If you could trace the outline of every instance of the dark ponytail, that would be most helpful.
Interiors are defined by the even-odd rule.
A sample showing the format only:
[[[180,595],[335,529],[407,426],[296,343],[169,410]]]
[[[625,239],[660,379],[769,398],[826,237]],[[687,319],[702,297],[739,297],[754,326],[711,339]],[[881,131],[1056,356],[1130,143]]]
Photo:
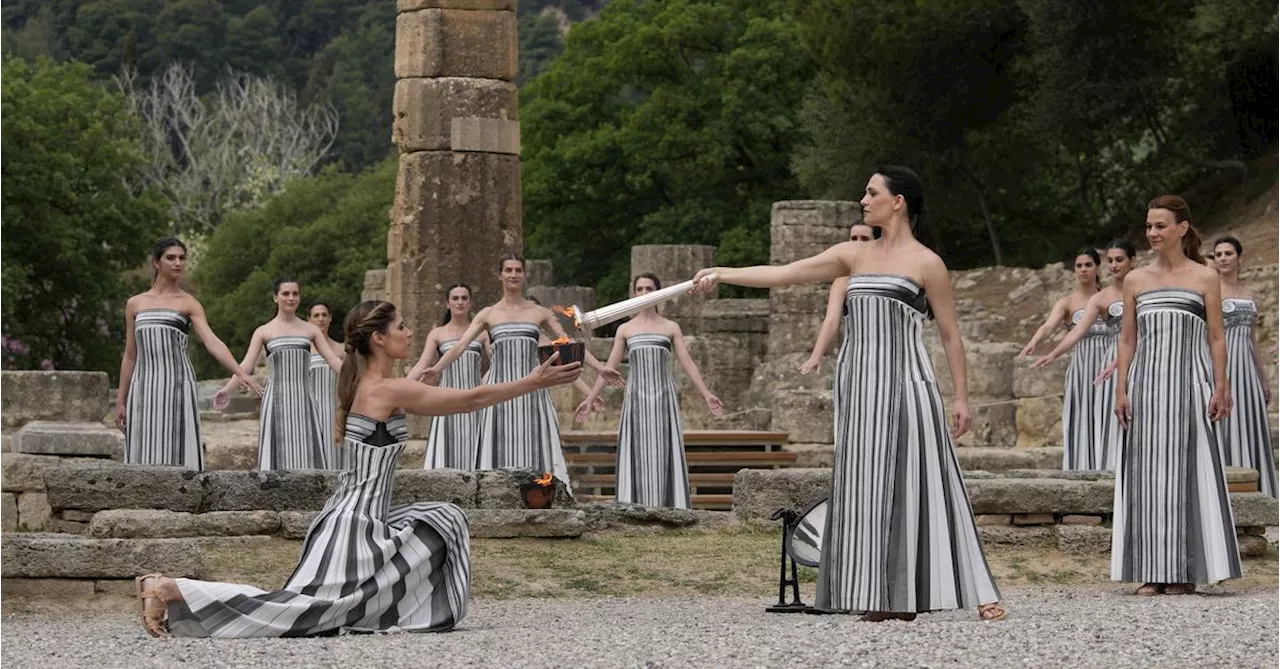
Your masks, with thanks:
[[[925,204],[922,180],[911,168],[898,165],[882,165],[874,171],[884,179],[887,190],[893,195],[903,197],[907,209],[907,213],[913,235],[925,245],[930,246],[921,239],[929,231],[926,223]],[[929,319],[934,318],[931,305],[926,307],[926,314]]]
[[[188,251],[186,245],[179,239],[175,237],[165,237],[158,240],[153,247],[151,253],[151,257],[154,262],[158,262],[164,255],[167,250],[175,246],[181,248],[185,255]],[[158,277],[158,271],[153,268],[153,284]]]
[[[371,335],[377,332],[387,333],[396,316],[397,309],[391,302],[373,300],[362,302],[347,315],[344,325],[344,357],[337,384],[338,405],[335,412],[335,443],[341,443],[346,429],[346,419],[353,404],[359,381],[368,365],[368,358],[371,354]]]

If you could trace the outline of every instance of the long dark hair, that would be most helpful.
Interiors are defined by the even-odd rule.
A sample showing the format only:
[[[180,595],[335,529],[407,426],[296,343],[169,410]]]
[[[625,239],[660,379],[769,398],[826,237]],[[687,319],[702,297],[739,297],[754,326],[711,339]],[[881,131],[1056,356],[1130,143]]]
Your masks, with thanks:
[[[1089,257],[1095,262],[1095,287],[1100,289],[1101,285],[1100,276],[1097,274],[1101,264],[1101,259],[1096,249],[1090,246],[1086,246],[1079,248],[1072,257],[1072,265],[1074,269],[1074,260],[1083,254]]]
[[[1175,195],[1162,195],[1150,201],[1147,209],[1164,209],[1173,213],[1177,222],[1188,222],[1187,233],[1183,236],[1181,245],[1183,253],[1186,257],[1198,263],[1208,265],[1200,250],[1202,242],[1198,232],[1191,222],[1191,213],[1188,205],[1183,198]]]
[[[880,175],[884,180],[888,191],[893,195],[903,197],[907,208],[907,212],[913,233],[919,240],[927,230],[926,213],[923,184],[917,173],[908,167],[897,165],[883,165],[876,168],[875,173]]]
[[[1117,249],[1123,251],[1128,259],[1136,258],[1136,247],[1130,240],[1122,238],[1117,238],[1108,243],[1104,250]]]
[[[446,289],[446,303],[448,304],[449,297],[452,291],[457,288],[463,288],[467,290],[469,298],[472,294],[470,287],[465,284],[459,283],[455,283]],[[449,324],[452,317],[450,308],[446,306],[443,317],[440,323],[441,326]]]
[[[151,257],[154,262],[158,262],[169,248],[176,246],[181,248],[184,253],[189,252],[186,246],[180,239],[171,236],[159,239],[155,244],[151,252]],[[158,277],[158,271],[153,267],[153,284]]]
[[[344,325],[344,348],[345,354],[337,383],[338,405],[335,412],[335,442],[340,442],[345,431],[345,422],[355,397],[359,382],[368,364],[367,358],[371,355],[371,338],[374,333],[387,333],[396,316],[397,310],[394,304],[379,300],[363,301],[347,315]]]

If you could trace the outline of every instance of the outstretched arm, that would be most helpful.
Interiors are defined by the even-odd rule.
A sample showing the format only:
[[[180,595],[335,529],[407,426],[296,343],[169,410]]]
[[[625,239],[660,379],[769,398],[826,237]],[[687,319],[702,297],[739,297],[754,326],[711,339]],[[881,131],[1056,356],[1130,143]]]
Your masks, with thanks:
[[[340,372],[343,361],[330,346],[328,337],[316,327],[310,324],[312,343],[316,350],[326,361],[335,373]]]
[[[436,342],[436,331],[432,330],[428,335],[424,344],[422,352],[418,360],[406,374],[406,378],[416,381],[421,379],[424,372],[439,360],[439,354]]]
[[[602,375],[597,377],[595,384],[587,394],[586,398],[581,402],[575,412],[575,422],[584,422],[595,405],[606,382],[605,377]],[[621,328],[614,338],[607,365],[611,369],[616,370],[620,363],[625,350],[626,336]]]
[[[553,356],[520,380],[505,383],[482,385],[466,390],[434,387],[406,379],[395,379],[384,382],[391,404],[404,408],[407,412],[419,415],[438,416],[467,413],[491,406],[540,389],[571,382],[577,378],[581,371],[580,363],[556,365],[557,356]]]
[[[694,292],[708,292],[717,282],[740,286],[769,288],[805,283],[830,282],[839,277],[854,274],[853,259],[858,257],[859,243],[845,242],[828,249],[817,255],[780,266],[768,265],[741,268],[719,267],[700,270],[694,277],[695,285]],[[716,279],[711,279],[713,273]]]
[[[833,281],[829,292],[825,315],[813,350],[809,359],[798,368],[802,375],[814,372],[820,367],[821,361],[831,343],[835,339],[843,312],[844,300],[848,284],[848,277],[841,277]]]
[[[247,353],[241,363],[237,366],[233,365],[234,375],[224,386],[215,393],[214,402],[214,409],[222,409],[227,405],[228,395],[234,386],[238,383],[247,385],[261,396],[263,391],[251,374],[253,367],[261,353],[263,346],[264,331],[262,325],[254,331]]]
[[[701,375],[698,367],[689,354],[680,329],[677,325],[673,337],[673,350],[678,361],[690,379],[694,386],[702,396],[714,416],[719,417],[723,414],[723,405],[719,398],[708,389]]]
[[[1027,345],[1023,348],[1018,357],[1025,357],[1034,354],[1039,343],[1049,336],[1061,324],[1066,307],[1067,297],[1062,297],[1054,305],[1045,321],[1037,330]]]
[[[1097,300],[1096,295],[1087,302],[1081,319],[1052,351],[1033,362],[1030,368],[1038,368],[1049,364],[1071,349],[1083,338],[1097,318],[1101,311],[1101,301]],[[1033,337],[1031,346],[1036,341]]]

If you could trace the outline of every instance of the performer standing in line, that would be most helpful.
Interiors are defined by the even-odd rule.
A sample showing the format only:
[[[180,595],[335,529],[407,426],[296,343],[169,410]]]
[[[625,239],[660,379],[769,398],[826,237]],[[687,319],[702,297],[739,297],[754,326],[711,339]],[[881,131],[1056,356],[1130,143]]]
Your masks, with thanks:
[[[393,376],[393,363],[411,354],[411,334],[392,303],[369,300],[357,306],[347,317],[345,333],[347,356],[340,375],[338,420],[345,424],[345,443],[352,453],[352,467],[340,474],[337,489],[309,527],[299,563],[281,590],[269,593],[247,585],[167,578],[155,573],[137,579],[143,626],[154,636],[212,637],[225,638],[307,636],[340,631],[449,631],[464,619],[468,607],[470,575],[469,542],[466,515],[450,503],[420,503],[391,507],[392,486],[397,460],[408,438],[404,412],[436,416],[468,412],[574,380],[580,372],[580,364],[554,365],[551,359],[517,381],[462,390],[435,388]]]
[[[1214,257],[1220,279],[1228,369],[1227,374],[1234,402],[1232,410],[1220,424],[1218,430],[1225,466],[1254,468],[1259,471],[1259,491],[1277,497],[1276,471],[1272,448],[1268,408],[1271,402],[1270,382],[1257,339],[1256,324],[1259,316],[1257,304],[1249,290],[1238,280],[1243,249],[1236,237],[1224,236],[1214,242]]]
[[[1109,421],[1104,417],[1103,408],[1095,399],[1094,379],[1113,358],[1104,358],[1106,325],[1100,316],[1087,324],[1098,337],[1084,346],[1075,348],[1065,381],[1062,424],[1063,433],[1064,469],[1093,469],[1100,468],[1084,466],[1095,462],[1095,453],[1101,453],[1106,445],[1097,443]],[[1048,317],[1019,355],[1020,359],[1034,354],[1039,343],[1049,337],[1062,323],[1069,330],[1083,319],[1087,304],[1099,291],[1098,268],[1101,260],[1093,248],[1085,247],[1077,251],[1073,263],[1077,286],[1073,292],[1059,299],[1054,305]]]
[[[151,289],[130,298],[126,305],[126,337],[116,401],[115,424],[126,435],[125,462],[132,464],[174,465],[200,470],[204,467],[195,373],[188,355],[189,332],[193,329],[211,355],[234,375],[232,381],[261,394],[262,390],[252,376],[241,371],[228,348],[209,327],[201,303],[180,287],[188,250],[178,238],[166,237],[157,241],[151,253],[154,276]]]
[[[811,356],[797,368],[801,375],[811,374],[817,371],[826,352],[837,335],[840,321],[843,317],[845,292],[847,288],[848,277],[841,277],[833,281],[830,287],[825,315]],[[874,229],[863,223],[858,223],[850,227],[850,242],[868,242],[874,240]]]
[[[818,255],[781,266],[702,269],[695,277],[699,291],[711,290],[716,281],[751,287],[777,287],[801,283],[828,282],[847,275],[845,336],[836,367],[836,450],[828,520],[823,536],[817,590],[817,608],[831,612],[867,611],[864,620],[915,619],[916,613],[976,606],[983,621],[1006,617],[993,579],[986,563],[952,443],[970,427],[965,360],[947,268],[940,258],[916,239],[912,228],[924,220],[923,186],[913,170],[887,165],[871,176],[861,201],[864,222],[883,231],[876,242],[842,243]],[[951,433],[922,334],[928,315],[936,316],[955,391]]]
[[[1075,325],[1065,338],[1048,354],[1040,357],[1030,367],[1034,369],[1044,367],[1068,351],[1075,351],[1067,377],[1067,396],[1072,400],[1063,404],[1063,444],[1073,444],[1072,448],[1064,448],[1063,470],[1113,470],[1121,437],[1119,426],[1114,414],[1114,381],[1109,372],[1103,372],[1115,358],[1123,310],[1122,288],[1125,278],[1132,269],[1136,254],[1135,246],[1126,239],[1117,239],[1108,244],[1105,252],[1108,269],[1113,279],[1112,283],[1091,297],[1077,317],[1073,317]]]
[[[1138,595],[1193,593],[1197,583],[1221,581],[1242,576],[1233,519],[1214,422],[1230,415],[1232,400],[1227,378],[1221,295],[1218,273],[1203,265],[1198,234],[1191,225],[1189,207],[1179,196],[1164,195],[1149,202],[1145,235],[1157,257],[1154,263],[1129,273],[1123,289],[1124,307],[1117,362],[1115,411],[1125,432],[1116,470],[1111,579],[1144,584],[1136,590]]]
[[[520,256],[509,253],[500,260],[499,269],[504,295],[498,302],[481,310],[454,346],[422,373],[422,381],[433,385],[439,383],[441,375],[483,331],[488,330],[491,340],[492,367],[485,383],[502,383],[520,378],[538,365],[537,351],[540,332],[545,329],[561,338],[567,335],[552,312],[524,298],[525,262]],[[482,416],[475,469],[523,468],[552,472],[557,478],[568,483],[568,475],[560,440],[558,418],[549,392],[542,390],[485,409]],[[585,363],[617,385],[623,384],[617,370],[609,370],[587,351]]]
[[[678,324],[658,314],[656,307],[649,307],[617,329],[607,367],[616,370],[626,352],[630,366],[620,425],[617,452],[615,493],[617,501],[652,507],[691,508],[679,397],[670,367],[670,358],[673,353],[715,417],[723,414],[723,404],[707,387],[688,351]],[[576,421],[584,422],[603,390],[604,380],[601,376],[577,410]],[[645,273],[633,280],[633,297],[650,293],[662,288],[657,275]]]
[[[342,360],[330,349],[328,336],[311,323],[299,319],[296,313],[300,300],[300,285],[290,277],[280,277],[272,284],[278,313],[272,320],[256,329],[240,368],[246,374],[250,373],[264,349],[268,358],[269,378],[260,414],[259,453],[258,470],[330,469],[336,458],[342,458],[340,448],[325,440],[308,381],[309,355],[313,346],[333,370],[341,369]],[[234,384],[234,378],[218,391],[214,405],[225,405],[227,396]]]
[[[308,382],[321,430],[322,444],[335,444],[334,438],[337,376],[334,370],[312,344],[308,370]],[[308,322],[317,327],[327,340],[330,348],[341,360],[343,356],[343,344],[332,339],[329,335],[332,316],[328,305],[322,302],[317,302],[312,305],[308,313]],[[341,457],[331,458],[331,469],[345,469],[347,464]]]
[[[470,470],[475,467],[481,412],[442,416],[433,419],[428,437],[424,465],[425,469],[446,468]],[[440,326],[434,328],[429,332],[420,357],[408,374],[408,378],[418,378],[443,355],[456,345],[471,323],[472,298],[470,288],[462,284],[455,284],[447,290],[447,310]],[[445,388],[468,390],[479,386],[484,372],[488,369],[490,356],[488,333],[483,333],[471,341],[458,359],[443,372],[440,385]]]

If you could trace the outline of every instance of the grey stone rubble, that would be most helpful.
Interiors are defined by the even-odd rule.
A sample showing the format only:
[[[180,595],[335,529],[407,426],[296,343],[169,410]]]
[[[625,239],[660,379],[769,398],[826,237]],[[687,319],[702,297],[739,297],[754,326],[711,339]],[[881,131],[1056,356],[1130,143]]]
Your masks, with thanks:
[[[459,630],[444,634],[345,635],[334,638],[225,640],[193,639],[154,640],[143,633],[134,615],[115,614],[6,615],[2,635],[6,661],[16,666],[104,669],[185,666],[213,667],[374,666],[391,668],[431,666],[452,667],[702,667],[935,666],[988,668],[994,665],[1046,667],[1277,666],[1277,602],[1274,589],[1178,597],[1137,597],[1120,587],[1092,590],[1043,588],[1004,591],[1009,619],[996,623],[980,623],[972,610],[925,614],[913,622],[861,623],[855,617],[765,614],[766,599],[702,597],[474,600]]]

